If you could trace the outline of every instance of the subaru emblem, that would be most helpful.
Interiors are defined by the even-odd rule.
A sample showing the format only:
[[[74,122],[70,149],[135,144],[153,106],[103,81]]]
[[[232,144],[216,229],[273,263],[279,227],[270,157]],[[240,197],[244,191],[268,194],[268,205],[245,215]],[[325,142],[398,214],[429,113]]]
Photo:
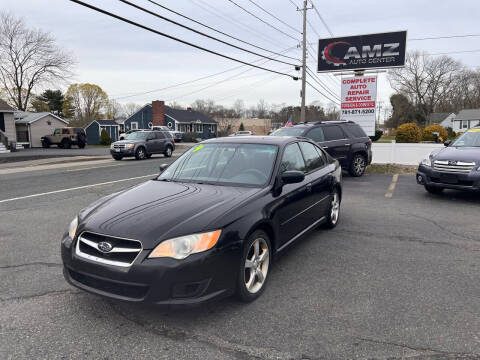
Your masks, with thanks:
[[[103,241],[98,244],[98,249],[103,252],[110,252],[113,248],[112,244],[111,244],[107,242]]]
[[[448,165],[453,166],[457,165],[457,161],[448,161]]]

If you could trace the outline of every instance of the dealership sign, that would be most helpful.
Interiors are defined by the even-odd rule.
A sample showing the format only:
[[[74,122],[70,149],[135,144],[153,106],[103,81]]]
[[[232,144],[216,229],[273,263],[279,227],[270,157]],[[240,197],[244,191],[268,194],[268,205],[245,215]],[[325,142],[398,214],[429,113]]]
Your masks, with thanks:
[[[406,39],[407,34],[406,31],[382,33],[375,34],[323,39],[319,40],[318,72],[354,70],[397,67],[404,66],[405,61]]]
[[[375,135],[376,104],[377,78],[376,76],[357,76],[353,77],[342,78],[341,85],[341,120],[350,120],[360,125],[369,137]]]

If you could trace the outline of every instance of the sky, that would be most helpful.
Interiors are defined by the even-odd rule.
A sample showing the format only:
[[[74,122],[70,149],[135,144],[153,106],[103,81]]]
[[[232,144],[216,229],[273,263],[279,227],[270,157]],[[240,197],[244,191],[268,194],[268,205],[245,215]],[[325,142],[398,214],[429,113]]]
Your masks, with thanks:
[[[23,18],[28,26],[51,32],[60,46],[71,52],[76,62],[72,82],[95,83],[102,87],[110,97],[123,103],[132,102],[143,104],[156,100],[174,101],[187,106],[197,99],[212,99],[219,104],[230,106],[239,98],[248,106],[255,105],[261,98],[271,105],[299,105],[301,81],[295,81],[288,77],[252,68],[199,50],[135,27],[67,0],[0,0],[0,9]],[[328,1],[312,0],[335,37],[402,30],[407,30],[409,39],[440,36],[479,34],[480,0],[417,0],[387,1],[359,0]],[[233,0],[282,32],[275,30],[238,8],[229,0],[156,0],[161,4],[208,25],[264,48],[300,59],[301,51],[297,46],[301,37],[302,17],[291,2],[299,4],[301,0]],[[83,0],[89,3],[171,35],[235,58],[260,64],[265,61],[258,57],[205,38],[133,8],[116,0]],[[407,42],[407,50],[420,50],[431,54],[479,49],[478,52],[450,54],[471,68],[480,67],[480,36],[464,38]],[[314,10],[308,10],[308,19],[314,29],[307,27],[307,36],[312,52],[316,56],[318,39],[331,37]],[[145,8],[203,31],[218,35],[164,10],[146,0],[129,0]],[[385,73],[380,73],[378,84],[378,100],[387,105],[392,91]],[[319,74],[320,79],[334,93],[340,96],[339,77],[331,74]],[[306,104],[318,103],[326,107],[332,102],[307,86]],[[277,71],[300,75],[291,65],[270,61],[261,65]],[[190,84],[160,91],[153,91],[227,70],[231,71]],[[282,24],[253,5],[254,1],[290,26]],[[315,72],[315,59],[309,56],[308,66]],[[64,91],[69,84],[59,84]]]

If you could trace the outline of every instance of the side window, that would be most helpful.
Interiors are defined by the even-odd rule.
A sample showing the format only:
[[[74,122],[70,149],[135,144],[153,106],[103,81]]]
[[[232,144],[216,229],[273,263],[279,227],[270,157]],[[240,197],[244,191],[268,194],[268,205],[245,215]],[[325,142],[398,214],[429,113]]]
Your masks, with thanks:
[[[69,132],[69,129],[62,129],[62,134],[67,134],[68,136]]]
[[[325,141],[324,134],[322,127],[316,127],[308,132],[306,135],[306,136],[316,142],[321,142]]]
[[[346,136],[340,126],[336,125],[332,125],[328,126],[324,126],[323,130],[325,138],[325,141],[330,141],[342,139],[346,138]]]
[[[155,135],[156,133],[156,138],[159,139],[164,139],[165,137],[163,133],[161,132],[156,132]]]
[[[282,158],[282,162],[280,168],[280,172],[282,173],[286,171],[292,170],[296,170],[304,172],[305,170],[305,163],[301,152],[299,147],[297,143],[291,144],[286,147]]]
[[[55,135],[60,135],[60,129],[55,129],[54,134]]]
[[[305,142],[300,142],[300,147],[302,151],[305,160],[307,172],[313,171],[320,168],[325,165],[325,162],[323,156],[320,156],[317,150],[313,144]]]
[[[364,131],[359,125],[355,124],[350,124],[346,126],[348,132],[356,138],[368,137]]]

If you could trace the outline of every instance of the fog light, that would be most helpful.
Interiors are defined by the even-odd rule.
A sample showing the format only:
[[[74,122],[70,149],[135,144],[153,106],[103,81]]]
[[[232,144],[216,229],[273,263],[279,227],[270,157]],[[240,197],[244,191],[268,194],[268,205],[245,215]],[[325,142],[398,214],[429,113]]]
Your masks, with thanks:
[[[422,175],[417,175],[417,182],[420,184],[424,184],[424,179]]]

